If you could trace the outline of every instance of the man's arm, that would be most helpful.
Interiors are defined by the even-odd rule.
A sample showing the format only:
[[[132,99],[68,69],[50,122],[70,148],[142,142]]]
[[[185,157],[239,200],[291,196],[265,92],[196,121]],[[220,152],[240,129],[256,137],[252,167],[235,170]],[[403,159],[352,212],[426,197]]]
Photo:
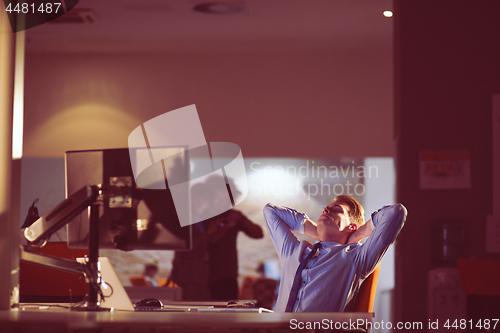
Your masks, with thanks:
[[[374,229],[375,228],[371,219],[364,224],[360,227],[351,235],[347,241],[347,244],[352,243],[356,243],[365,238],[371,235],[371,234]]]
[[[210,224],[207,230],[207,234],[210,236],[210,240],[212,244],[217,243],[227,232],[233,228],[238,228],[244,232],[248,236],[256,239],[263,238],[263,233],[262,229],[259,225],[255,224],[251,221],[244,215],[240,212],[235,210],[231,210],[227,213],[218,218],[210,221]]]
[[[357,229],[348,239],[347,243],[357,243],[362,239],[370,236],[374,228],[373,221],[372,223],[371,219]],[[317,232],[317,224],[311,220],[307,218],[304,222],[304,234],[305,234],[314,238],[319,239],[319,236]]]
[[[242,213],[240,218],[241,226],[241,227],[244,233],[251,238],[258,239],[263,238],[263,231],[261,227],[257,224],[254,223],[245,216]]]
[[[304,233],[304,224],[301,223],[308,218],[306,215],[290,208],[277,206],[269,203],[264,208],[264,215],[268,228],[271,237],[279,257],[281,258],[290,255],[293,251],[300,243],[296,236],[292,232],[292,230]]]
[[[355,262],[361,273],[370,273],[380,261],[387,249],[395,240],[403,226],[407,215],[407,209],[401,204],[397,204],[390,206],[385,206],[372,214],[372,218],[371,221],[374,227],[366,242],[360,247],[360,251],[356,253]]]
[[[317,224],[308,218],[306,218],[303,223],[304,227],[304,234],[305,234],[312,237],[316,239],[319,239],[319,236],[317,232]]]

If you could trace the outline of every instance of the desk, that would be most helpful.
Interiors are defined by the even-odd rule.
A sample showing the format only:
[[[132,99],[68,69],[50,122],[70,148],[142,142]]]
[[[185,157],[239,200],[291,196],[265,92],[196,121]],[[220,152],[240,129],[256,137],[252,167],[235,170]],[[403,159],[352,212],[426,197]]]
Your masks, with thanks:
[[[182,288],[178,287],[137,287],[125,287],[124,288],[133,304],[143,299],[150,298],[155,298],[160,300],[164,303],[170,301],[178,301],[182,300]]]
[[[361,321],[372,321],[372,313],[234,313],[190,313],[168,312],[126,312],[122,311],[106,312],[79,312],[62,309],[50,309],[48,310],[22,310],[0,311],[0,332],[10,333],[31,332],[29,333],[92,332],[112,333],[123,332],[135,333],[140,332],[203,332],[207,331],[224,332],[254,331],[258,332],[289,331],[296,332],[298,329],[291,329],[291,320],[296,320],[295,324],[317,322],[345,323]]]

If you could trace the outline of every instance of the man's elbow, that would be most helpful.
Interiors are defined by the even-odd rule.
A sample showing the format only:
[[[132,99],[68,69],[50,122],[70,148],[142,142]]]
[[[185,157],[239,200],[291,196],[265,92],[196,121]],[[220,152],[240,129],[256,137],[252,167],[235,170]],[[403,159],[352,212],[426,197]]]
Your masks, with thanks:
[[[245,227],[244,231],[247,236],[254,239],[260,239],[264,237],[264,235],[262,227],[260,225],[252,223],[253,222],[248,221],[246,226]]]
[[[275,205],[271,203],[268,203],[264,206],[263,210],[265,214],[266,211],[273,210],[275,206]]]
[[[407,210],[405,206],[400,203],[398,203],[393,206],[393,208],[394,216],[404,222],[406,220],[407,214]]]
[[[399,203],[389,207],[388,208],[386,215],[384,214],[383,218],[387,223],[384,231],[382,237],[382,243],[386,245],[392,244],[403,227],[406,219],[407,213],[407,209],[401,204]]]
[[[272,214],[273,216],[275,205],[271,203],[267,203],[264,207],[263,209],[263,213],[266,220],[266,222],[269,216],[270,218]]]
[[[264,237],[263,229],[259,227],[259,230],[255,233],[255,237],[253,238],[257,239],[260,239]]]

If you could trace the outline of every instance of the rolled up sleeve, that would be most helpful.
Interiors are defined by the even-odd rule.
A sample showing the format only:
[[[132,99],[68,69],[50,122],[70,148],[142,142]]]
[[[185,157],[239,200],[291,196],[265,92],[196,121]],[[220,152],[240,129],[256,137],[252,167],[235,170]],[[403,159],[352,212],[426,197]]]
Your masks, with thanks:
[[[299,244],[299,241],[292,231],[297,231],[303,233],[304,229],[304,225],[303,222],[308,218],[306,214],[297,211],[297,210],[286,207],[277,206],[273,204],[269,203],[264,207],[264,217],[270,234],[276,250],[280,259],[283,257],[288,257]]]
[[[371,235],[361,247],[355,258],[355,261],[359,267],[360,270],[369,274],[378,264],[390,245],[395,241],[406,220],[407,214],[406,208],[401,204],[394,204],[396,205],[385,206],[372,214],[372,221],[375,227]]]

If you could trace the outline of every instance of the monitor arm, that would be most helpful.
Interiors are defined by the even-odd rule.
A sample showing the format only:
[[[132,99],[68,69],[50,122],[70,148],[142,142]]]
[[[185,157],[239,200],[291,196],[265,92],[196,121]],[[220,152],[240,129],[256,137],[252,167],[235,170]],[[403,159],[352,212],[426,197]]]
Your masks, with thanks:
[[[67,224],[75,217],[89,207],[90,218],[88,252],[88,259],[86,263],[82,264],[69,260],[35,254],[23,251],[21,255],[21,260],[76,273],[84,273],[87,279],[89,288],[88,294],[89,296],[86,306],[81,309],[89,311],[108,310],[99,307],[98,295],[100,291],[100,285],[98,267],[99,245],[99,206],[96,202],[101,191],[100,186],[90,185],[86,185],[66,199],[53,209],[36,221],[24,231],[25,238],[31,243],[38,244],[49,239],[51,235]]]
[[[28,227],[24,231],[25,238],[31,243],[35,244],[39,244],[48,239],[52,235],[68,223],[91,205],[95,203],[100,191],[100,186],[94,186],[86,185],[63,201],[50,211],[41,217]]]

